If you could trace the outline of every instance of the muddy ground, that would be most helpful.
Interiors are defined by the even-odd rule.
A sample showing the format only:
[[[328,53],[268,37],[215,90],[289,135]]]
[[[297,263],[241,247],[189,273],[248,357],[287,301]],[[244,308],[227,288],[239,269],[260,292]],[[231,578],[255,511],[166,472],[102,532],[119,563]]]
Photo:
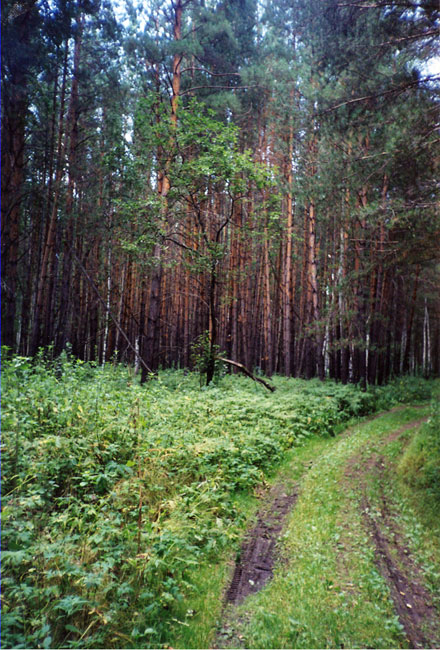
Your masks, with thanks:
[[[233,606],[243,602],[248,595],[258,592],[271,578],[273,574],[273,569],[277,558],[276,543],[282,532],[287,516],[294,506],[298,497],[298,486],[292,482],[286,482],[281,485],[277,484],[271,488],[265,496],[261,507],[256,517],[256,522],[254,526],[246,535],[236,561],[232,579],[225,596],[225,603],[221,628],[216,640],[216,648],[231,647],[240,647],[242,642],[239,637],[234,637],[234,630],[228,626],[228,614]]]

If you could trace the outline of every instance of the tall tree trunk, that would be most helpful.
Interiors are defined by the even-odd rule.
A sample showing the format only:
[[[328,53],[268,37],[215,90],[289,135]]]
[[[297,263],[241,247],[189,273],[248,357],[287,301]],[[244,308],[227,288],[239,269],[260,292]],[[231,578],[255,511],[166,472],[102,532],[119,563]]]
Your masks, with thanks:
[[[28,103],[23,79],[11,85],[10,93],[5,107],[2,121],[1,174],[1,219],[2,223],[1,244],[2,309],[2,344],[8,346],[14,351],[15,345],[15,328],[18,262],[19,251],[20,223],[24,158],[26,112]]]
[[[293,128],[290,124],[288,138],[286,172],[287,193],[286,202],[286,232],[285,255],[283,274],[282,290],[283,320],[283,344],[284,372],[289,377],[292,373],[292,303],[292,253],[293,219],[292,176],[293,136]]]
[[[15,331],[17,300],[18,267],[22,194],[25,160],[25,132],[29,102],[28,93],[28,62],[21,53],[17,63],[11,65],[9,81],[2,90],[1,151],[1,270],[2,298],[1,321],[2,343],[15,351]],[[31,38],[33,14],[38,11],[36,0],[32,0],[25,5],[21,5],[18,12],[11,11],[8,20],[13,22],[17,40],[17,51],[25,52]]]
[[[263,366],[265,371],[268,376],[272,376],[273,360],[273,341],[271,291],[270,286],[270,272],[269,249],[269,242],[267,226],[264,229],[263,252],[263,338],[264,342],[263,355]]]
[[[308,289],[311,305],[312,327],[314,331],[311,341],[311,347],[315,352],[314,356],[316,360],[318,375],[322,380],[324,377],[324,366],[322,352],[322,328],[320,323],[318,283],[317,274],[316,226],[315,204],[312,200],[309,205],[308,232]],[[316,372],[311,370],[312,364],[310,359],[308,377]]]
[[[159,365],[160,330],[161,290],[163,270],[162,265],[162,249],[160,243],[156,243],[153,250],[153,258],[155,262],[152,275],[147,326],[146,345],[147,365],[155,372]],[[165,155],[164,169],[158,173],[158,191],[162,201],[161,211],[163,223],[167,218],[167,197],[170,187],[168,172],[174,149],[174,140],[172,134],[169,144],[169,150]],[[182,56],[179,52],[173,56],[173,64],[171,88],[171,112],[170,119],[172,128],[177,127],[177,115],[181,81],[181,66]],[[175,42],[181,41],[182,35],[183,0],[177,0],[173,4],[174,17],[173,24],[173,34]],[[145,382],[146,376],[144,372],[141,380]]]
[[[206,383],[208,386],[214,378],[216,349],[217,341],[217,329],[216,306],[217,280],[217,274],[216,261],[213,261],[211,265],[209,284],[209,336],[210,342],[209,357],[207,362]]]
[[[64,118],[68,47],[66,43],[62,85],[60,100],[60,108],[58,134],[57,155],[54,189],[54,193],[46,235],[43,247],[43,251],[40,271],[37,286],[35,310],[31,343],[30,350],[32,355],[34,355],[43,339],[42,338],[41,325],[45,319],[44,307],[48,305],[48,300],[47,293],[51,283],[51,272],[53,260],[55,253],[56,234],[58,214],[58,207],[60,198],[61,186],[64,170],[64,156],[66,143],[64,136]]]
[[[406,343],[403,358],[403,373],[408,373],[410,369],[410,357],[412,344],[413,326],[415,313],[415,309],[419,284],[419,280],[421,268],[419,263],[416,268],[416,273],[414,281],[413,290],[410,306],[410,310],[407,322],[406,337]]]
[[[72,260],[72,248],[74,244],[74,194],[77,181],[77,150],[79,134],[79,78],[82,43],[82,34],[85,17],[81,16],[78,20],[75,38],[72,79],[66,127],[68,141],[67,160],[68,177],[65,210],[66,225],[64,234],[63,259],[61,279],[59,327],[55,349],[58,353],[64,348],[70,336],[69,319],[71,308]],[[102,197],[102,189],[100,188],[98,200],[98,209],[101,209]]]

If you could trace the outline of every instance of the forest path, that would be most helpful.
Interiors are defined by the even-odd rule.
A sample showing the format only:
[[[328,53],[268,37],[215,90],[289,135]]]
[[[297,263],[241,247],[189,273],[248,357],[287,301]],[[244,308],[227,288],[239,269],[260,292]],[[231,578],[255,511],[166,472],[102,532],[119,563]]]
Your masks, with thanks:
[[[303,475],[299,480],[288,480],[286,472],[265,496],[254,527],[248,532],[235,566],[232,581],[226,593],[222,618],[213,646],[220,648],[240,648],[272,647],[287,648],[320,647],[392,647],[433,648],[440,646],[439,602],[426,575],[427,557],[410,536],[421,526],[414,519],[408,504],[397,490],[396,467],[406,445],[427,417],[418,412],[418,407],[405,407],[377,416],[349,429],[339,437],[314,448],[311,454],[302,457]]]
[[[387,583],[397,616],[405,632],[411,648],[423,648],[440,647],[440,626],[438,622],[438,614],[429,591],[425,586],[422,570],[405,540],[404,533],[388,500],[385,492],[386,484],[392,480],[392,461],[383,452],[388,445],[410,430],[418,429],[428,418],[424,417],[412,421],[392,432],[382,439],[375,451],[367,453],[366,457],[361,455],[352,457],[347,465],[346,474],[348,482],[357,481],[357,490],[361,497],[361,507],[364,523],[375,549],[376,562],[381,574]],[[372,486],[375,486],[375,495],[371,494]]]

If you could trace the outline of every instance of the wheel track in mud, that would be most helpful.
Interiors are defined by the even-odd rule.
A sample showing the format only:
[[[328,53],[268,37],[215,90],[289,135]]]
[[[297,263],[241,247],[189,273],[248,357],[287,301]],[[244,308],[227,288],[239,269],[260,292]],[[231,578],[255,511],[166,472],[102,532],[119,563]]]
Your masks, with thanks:
[[[228,610],[244,601],[246,597],[261,590],[268,581],[272,578],[274,565],[277,559],[276,544],[285,524],[288,515],[295,506],[298,496],[298,484],[288,482],[282,485],[276,484],[270,489],[257,515],[257,521],[253,528],[247,533],[236,561],[232,579],[224,599],[222,630],[217,634],[215,648],[229,647],[230,640],[227,629]],[[237,636],[234,640],[234,647],[240,647],[240,640]]]
[[[412,648],[440,648],[440,626],[438,622],[438,612],[433,604],[431,595],[424,585],[422,570],[413,558],[410,550],[405,543],[403,534],[391,511],[385,496],[383,487],[387,464],[384,455],[374,453],[360,471],[355,471],[354,458],[350,462],[345,475],[352,480],[355,476],[358,482],[358,489],[361,493],[361,508],[362,516],[374,547],[377,566],[389,589],[396,613]],[[380,488],[379,497],[375,515],[373,515],[374,508],[367,494],[366,476],[371,471],[378,479]],[[382,441],[382,446],[395,440],[406,431],[420,426],[428,418],[419,418],[394,431]]]
[[[276,556],[275,549],[276,542],[282,530],[287,515],[295,505],[298,495],[298,491],[296,487],[289,493],[280,490],[280,486],[275,486],[269,494],[268,502],[259,513],[256,525],[248,534],[242,547],[239,559],[237,560],[232,580],[226,595],[226,602],[236,604],[242,602],[247,596],[260,590],[273,575],[273,568]]]
[[[387,503],[383,489],[384,476],[386,467],[385,457],[374,452],[360,470],[356,467],[357,455],[348,462],[345,477],[351,480],[356,479],[357,489],[361,494],[361,513],[374,548],[378,569],[388,585],[396,613],[412,648],[440,648],[440,625],[438,621],[438,612],[432,602],[431,595],[424,585],[422,571],[412,557],[410,550],[403,540],[403,535]],[[213,648],[243,647],[241,637],[227,627],[231,609],[244,601],[246,597],[261,590],[273,576],[273,568],[277,558],[276,543],[282,531],[288,515],[295,506],[299,493],[298,483],[277,484],[269,491],[257,515],[256,524],[246,535],[234,568],[233,577],[225,595],[221,629],[218,633]],[[373,515],[372,503],[368,500],[366,478],[370,471],[376,472],[380,484],[379,507],[380,517]],[[419,418],[392,432],[381,441],[382,446],[393,441],[406,431],[420,426],[428,418]]]

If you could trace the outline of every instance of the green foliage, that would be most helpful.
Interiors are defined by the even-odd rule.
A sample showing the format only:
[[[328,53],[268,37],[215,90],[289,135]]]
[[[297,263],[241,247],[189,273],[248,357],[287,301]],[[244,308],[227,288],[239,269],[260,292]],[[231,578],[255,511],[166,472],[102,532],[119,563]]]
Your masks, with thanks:
[[[377,401],[377,410],[386,409],[398,403],[408,403],[429,400],[432,394],[433,386],[432,382],[416,377],[407,376],[394,379],[388,384],[373,390]]]
[[[399,473],[403,480],[412,486],[424,489],[440,503],[440,395],[436,395],[431,406],[431,412],[429,420],[412,440],[400,462],[398,468]]]
[[[279,390],[273,395],[243,377],[225,376],[219,384],[199,392],[196,374],[166,371],[156,381],[140,386],[129,369],[109,364],[99,367],[64,355],[58,359],[13,357],[3,365],[2,506],[3,583],[2,638],[5,647],[159,647],[167,642],[171,627],[181,625],[177,612],[182,611],[182,602],[194,593],[198,564],[216,559],[226,549],[233,548],[243,516],[234,495],[255,487],[291,447],[299,445],[310,436],[329,436],[343,420],[375,410],[380,390],[366,394],[354,386],[274,378]]]
[[[171,120],[169,109],[153,91],[138,101],[134,124],[135,138],[132,147],[133,156],[128,166],[128,176],[133,187],[145,188],[145,178],[149,179],[147,195],[142,191],[142,198],[127,198],[119,202],[119,216],[129,227],[119,241],[124,252],[135,255],[146,267],[158,261],[151,253],[155,245],[161,245],[163,249],[177,245],[183,253],[184,264],[194,273],[210,272],[211,277],[216,277],[222,261],[228,253],[228,244],[223,235],[230,227],[234,207],[239,204],[244,208],[256,195],[260,197],[257,210],[253,202],[255,216],[263,216],[273,229],[280,221],[281,196],[274,190],[276,171],[256,162],[250,151],[242,151],[239,144],[239,130],[232,122],[224,123],[216,119],[213,111],[194,99],[179,107],[177,124]],[[154,179],[166,177],[170,185],[166,197],[158,195]],[[195,227],[190,241],[184,233],[189,214],[194,220]],[[262,191],[272,189],[265,199]]]
[[[200,373],[200,383],[202,386],[202,378],[207,373],[209,365],[214,357],[214,378],[216,379],[225,374],[225,368],[223,363],[215,358],[221,354],[220,346],[216,344],[212,345],[209,331],[206,331],[199,335],[199,336],[191,346],[191,356],[194,369]]]

